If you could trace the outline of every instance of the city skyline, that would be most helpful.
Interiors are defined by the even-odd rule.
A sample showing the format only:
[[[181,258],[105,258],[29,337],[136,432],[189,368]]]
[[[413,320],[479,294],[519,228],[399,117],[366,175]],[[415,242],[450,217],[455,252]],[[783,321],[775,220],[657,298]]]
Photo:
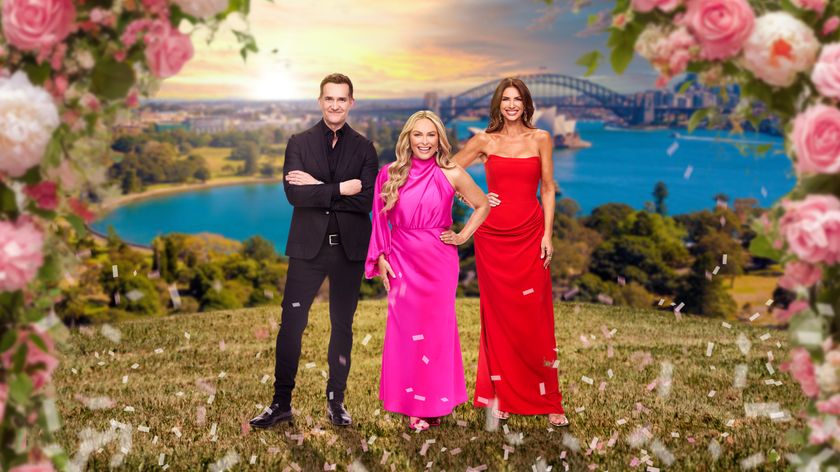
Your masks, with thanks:
[[[348,74],[354,81],[356,98],[367,99],[422,97],[426,92],[436,92],[443,96],[457,94],[479,84],[506,76],[546,72],[581,77],[585,69],[574,62],[585,52],[604,47],[606,33],[587,34],[587,19],[591,14],[607,20],[606,3],[596,1],[576,14],[571,11],[570,0],[550,4],[517,2],[513,0],[432,0],[421,3],[399,4],[377,0],[326,0],[309,3],[303,0],[280,0],[276,2],[256,1],[251,4],[250,29],[261,50],[243,62],[230,29],[243,29],[244,24],[232,19],[222,26],[212,46],[207,46],[204,31],[193,33],[195,55],[178,76],[163,82],[156,99],[207,99],[294,100],[316,98],[319,80],[328,73],[338,71]],[[586,78],[623,94],[652,88],[656,76],[642,60],[636,58],[623,76],[614,76],[606,60],[595,76]]]

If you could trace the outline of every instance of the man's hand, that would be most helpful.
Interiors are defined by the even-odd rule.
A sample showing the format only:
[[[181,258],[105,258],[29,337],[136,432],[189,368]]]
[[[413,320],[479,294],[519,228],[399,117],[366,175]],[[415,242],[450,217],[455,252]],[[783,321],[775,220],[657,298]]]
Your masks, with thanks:
[[[355,195],[361,192],[362,188],[362,184],[360,179],[352,179],[340,183],[340,194],[344,196],[350,196]]]
[[[295,170],[290,172],[285,176],[285,180],[291,185],[312,185],[323,184],[323,182],[319,181],[307,173],[302,171]]]

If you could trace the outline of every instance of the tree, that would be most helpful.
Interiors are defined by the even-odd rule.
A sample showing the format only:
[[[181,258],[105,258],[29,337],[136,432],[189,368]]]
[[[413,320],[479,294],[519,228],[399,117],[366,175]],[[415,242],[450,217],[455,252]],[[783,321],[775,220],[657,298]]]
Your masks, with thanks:
[[[141,181],[138,177],[136,172],[134,169],[130,169],[123,177],[122,182],[122,190],[123,194],[128,194],[142,191],[143,186]]]
[[[657,293],[672,293],[676,288],[675,273],[663,260],[661,252],[655,243],[646,237],[631,235],[622,235],[605,241],[593,252],[590,264],[590,271],[601,278],[608,281],[616,281],[620,276],[629,281],[636,281],[648,290]]]
[[[669,193],[667,187],[665,183],[659,180],[655,186],[653,193],[656,213],[663,215],[667,215],[667,209],[665,201]]]
[[[704,254],[696,259],[691,271],[686,277],[677,293],[677,301],[685,303],[685,312],[701,314],[709,316],[722,317],[735,313],[737,305],[733,298],[726,292],[721,283],[721,279],[713,276],[709,277],[707,273],[713,270],[716,260],[711,254]]]
[[[628,205],[621,203],[609,203],[600,206],[594,209],[589,217],[585,221],[586,226],[597,231],[606,238],[616,235],[620,232],[619,225],[627,216],[635,212],[633,208]]]
[[[250,159],[256,160],[259,156],[259,146],[253,142],[244,142],[236,146],[231,153],[228,159],[238,161],[246,161]]]
[[[209,169],[205,166],[198,167],[193,175],[193,177],[203,182],[207,181],[211,178],[211,174]]]
[[[269,262],[276,259],[277,255],[273,245],[267,240],[260,236],[253,236],[243,242],[242,249],[242,256],[262,262]]]
[[[558,200],[556,204],[556,212],[567,216],[574,219],[580,210],[580,207],[576,201],[567,197],[565,197]]]
[[[261,166],[260,170],[260,174],[266,177],[272,177],[274,176],[276,172],[276,168],[270,163],[266,163]]]

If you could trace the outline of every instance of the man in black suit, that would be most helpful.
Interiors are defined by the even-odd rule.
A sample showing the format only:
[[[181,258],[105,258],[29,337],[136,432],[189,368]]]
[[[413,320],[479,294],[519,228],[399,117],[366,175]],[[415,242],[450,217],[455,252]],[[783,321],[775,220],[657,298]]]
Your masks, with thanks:
[[[301,338],[307,323],[310,306],[325,277],[329,277],[329,304],[331,333],[328,350],[329,378],[326,390],[328,416],[334,425],[345,426],[352,422],[344,406],[344,395],[349,368],[352,343],[352,328],[371,230],[370,218],[378,161],[373,144],[346,123],[348,113],[354,104],[352,83],[346,75],[332,74],[322,79],[318,101],[324,117],[315,126],[290,138],[286,151],[284,169],[284,188],[288,200],[294,208],[286,250],[289,266],[282,304],[281,323],[276,342],[275,391],[271,404],[264,412],[250,421],[254,427],[267,428],[292,418],[291,401],[301,350]]]

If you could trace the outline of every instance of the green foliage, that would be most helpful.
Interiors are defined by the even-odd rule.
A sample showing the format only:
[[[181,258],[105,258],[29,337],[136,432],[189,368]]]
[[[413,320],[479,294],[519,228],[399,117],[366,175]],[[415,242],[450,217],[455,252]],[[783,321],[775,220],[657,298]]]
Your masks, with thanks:
[[[246,257],[258,261],[264,261],[269,262],[277,259],[277,254],[272,243],[260,236],[254,236],[242,242],[242,254]]]
[[[129,62],[119,62],[111,57],[106,57],[97,61],[91,73],[91,92],[98,96],[99,98],[107,100],[114,100],[121,99],[126,96],[136,80],[134,70]]]
[[[672,293],[676,287],[675,273],[666,263],[663,259],[661,251],[654,242],[645,237],[632,235],[621,235],[605,241],[593,252],[589,271],[605,280],[617,281],[620,276],[629,281],[636,281],[648,290],[658,293]]]
[[[736,303],[723,287],[720,278],[709,275],[716,263],[715,257],[710,254],[703,254],[697,258],[690,272],[686,277],[677,293],[677,299],[686,304],[683,312],[718,317],[730,316],[735,313],[737,309]]]
[[[663,216],[667,214],[667,209],[665,201],[668,195],[668,191],[667,187],[665,183],[659,180],[655,186],[653,193],[655,206],[655,212]]]
[[[596,231],[606,238],[616,235],[619,231],[619,223],[623,221],[627,216],[635,212],[633,208],[628,205],[621,203],[609,203],[600,206],[594,209],[589,217],[585,219],[584,224],[588,227]]]

